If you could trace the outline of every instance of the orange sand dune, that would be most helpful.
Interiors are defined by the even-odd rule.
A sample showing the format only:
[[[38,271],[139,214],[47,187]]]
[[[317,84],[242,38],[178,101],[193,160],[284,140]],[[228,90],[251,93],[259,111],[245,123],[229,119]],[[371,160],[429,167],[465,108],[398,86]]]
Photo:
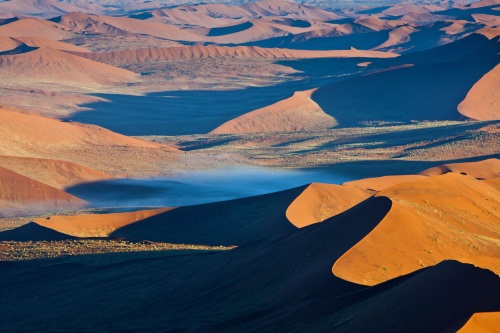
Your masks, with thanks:
[[[87,214],[72,216],[53,216],[49,219],[40,218],[33,221],[44,227],[49,228],[64,234],[76,237],[107,237],[118,229],[133,223],[138,222],[173,209],[174,208],[162,208],[160,209],[155,209],[130,212],[103,214]]]
[[[470,8],[476,8],[487,7],[500,4],[500,0],[482,0],[475,2],[470,5]]]
[[[312,183],[292,202],[286,211],[286,217],[292,224],[299,228],[323,221],[329,218],[339,214],[351,208],[371,196],[372,192],[355,187],[344,186],[328,184]]]
[[[113,177],[105,173],[74,163],[63,161],[47,159],[6,156],[0,156],[0,166],[4,168],[12,170],[27,177],[61,190],[71,186],[87,182],[109,179]]]
[[[474,263],[474,256],[500,258],[499,244],[500,218],[500,194],[497,190],[478,180],[469,176],[454,173],[450,173],[393,186],[378,193],[376,197],[388,197],[392,202],[392,207],[376,228],[335,262],[332,270],[335,275],[343,279],[361,284],[372,285],[412,272],[420,268],[433,265],[443,260],[465,258]],[[486,261],[483,259],[478,259],[478,267]],[[500,274],[496,266],[488,268]]]
[[[367,190],[379,192],[386,189],[399,184],[421,180],[426,178],[424,176],[416,175],[396,175],[392,176],[386,176],[373,178],[369,178],[342,183],[346,186],[352,186]]]
[[[458,106],[458,111],[462,114],[469,118],[477,120],[495,120],[500,119],[500,65],[498,65],[487,73],[476,83],[473,86],[467,94],[465,99]]]
[[[467,322],[457,333],[479,333],[477,332],[486,333],[498,333],[500,325],[500,312],[480,312],[474,314]]]
[[[67,39],[73,37],[73,35],[67,28],[56,23],[40,19],[32,18],[24,18],[5,25],[0,26],[0,36],[19,37],[39,37],[47,39],[58,40]]]
[[[210,133],[217,134],[240,133],[267,132],[285,132],[321,130],[333,127],[337,124],[334,118],[324,113],[320,107],[310,98],[314,89],[309,91],[295,92],[293,96],[269,106],[253,111],[226,122],[215,129]]]
[[[67,193],[29,178],[10,170],[0,167],[0,216],[4,217],[25,214],[58,210],[78,209],[87,205],[87,202]]]
[[[163,147],[161,145],[124,136],[96,126],[76,123],[69,123],[34,115],[30,115],[4,110],[0,110],[0,155],[27,157],[44,157],[63,152],[68,149],[87,148],[90,154],[94,150],[111,146],[121,146],[147,148],[154,148]]]
[[[50,48],[63,51],[82,52],[91,52],[83,47],[76,46],[71,44],[61,42],[54,40],[47,39],[39,37],[17,37],[15,39],[27,45],[32,47],[45,48]]]
[[[12,50],[22,45],[23,45],[23,43],[15,39],[8,37],[4,36],[0,36],[0,52],[3,52]]]
[[[488,27],[484,27],[484,28],[477,30],[476,33],[480,34],[486,37],[491,40],[492,39],[500,35],[500,27],[494,27],[496,28]]]
[[[60,25],[69,28],[75,32],[86,32],[115,35],[140,34],[175,40],[192,41],[202,41],[202,38],[188,31],[179,29],[179,28],[160,23],[141,20],[123,17],[116,17],[95,15],[74,12],[62,16],[54,20]]]
[[[371,29],[377,31],[393,29],[405,24],[404,22],[397,20],[383,20],[379,18],[372,16],[368,17],[362,17],[354,21],[356,23]]]
[[[421,172],[421,175],[431,176],[445,174],[450,172],[457,173],[464,173],[475,178],[480,179],[489,179],[500,178],[500,160],[495,158],[476,162],[455,163],[443,165],[431,168]]]
[[[444,10],[446,8],[437,5],[429,4],[411,4],[401,3],[390,7],[382,12],[387,15],[398,16],[407,14],[412,13],[427,13],[431,12]]]
[[[409,42],[411,39],[410,35],[418,30],[410,26],[404,26],[395,29],[389,32],[389,37],[387,41],[376,47],[373,49],[379,49],[388,48],[397,45]]]
[[[305,58],[344,58],[357,57],[380,58],[387,58],[396,57],[396,54],[386,52],[358,50],[354,49],[348,50],[318,51],[300,50],[296,50],[276,48],[263,48],[251,46],[238,46],[234,47],[218,46],[204,46],[196,45],[196,46],[149,49],[144,49],[96,53],[77,53],[77,55],[83,57],[96,61],[109,64],[122,65],[132,63],[158,61],[166,61],[182,59],[197,59],[223,57],[242,58],[294,59]]]
[[[487,26],[492,27],[496,27],[500,26],[500,17],[498,16],[483,14],[473,14],[472,16],[476,22],[481,23]]]
[[[99,63],[61,51],[55,50],[51,48],[40,48],[33,51],[21,54],[0,56],[0,74],[6,82],[31,84],[51,82],[58,83],[62,82],[80,86],[111,85],[137,81],[138,75],[130,71]]]

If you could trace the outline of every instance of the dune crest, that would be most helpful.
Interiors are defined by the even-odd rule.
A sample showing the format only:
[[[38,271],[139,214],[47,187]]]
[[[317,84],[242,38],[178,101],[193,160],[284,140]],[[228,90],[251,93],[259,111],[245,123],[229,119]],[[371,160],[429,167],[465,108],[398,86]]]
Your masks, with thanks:
[[[40,213],[57,210],[71,210],[79,209],[88,205],[88,203],[81,199],[62,191],[24,176],[8,169],[0,167],[0,201],[1,217],[21,215],[25,214]]]
[[[36,83],[41,81],[46,82],[64,82],[80,86],[111,85],[137,81],[138,75],[133,72],[103,64],[79,57],[65,52],[43,47],[30,52],[14,55],[0,56],[0,75],[4,76],[9,81],[17,83]]]
[[[463,173],[473,177],[477,179],[493,179],[500,178],[500,160],[495,158],[475,162],[471,162],[457,163],[446,164],[428,169],[420,173],[421,175],[432,176],[445,174],[450,172],[457,173]]]
[[[286,211],[286,217],[292,224],[299,228],[323,221],[345,211],[373,195],[370,191],[365,190],[354,187],[335,185],[330,184],[312,183],[290,204]]]
[[[412,182],[398,184],[380,192],[375,196],[389,198],[392,202],[392,208],[375,229],[337,260],[332,269],[335,275],[349,281],[367,285],[373,285],[414,271],[422,267],[430,266],[447,259],[458,259],[466,257],[469,262],[474,262],[474,256],[485,256],[499,259],[498,244],[500,213],[493,208],[500,207],[500,193],[495,189],[472,177],[454,173],[450,173]],[[495,270],[496,265],[489,270]],[[500,274],[496,269],[495,274]]]
[[[483,76],[479,81],[474,84],[467,94],[465,99],[458,105],[458,111],[466,117],[477,120],[495,120],[500,119],[500,65],[498,65]]]
[[[492,333],[499,332],[497,330],[500,326],[500,312],[481,312],[479,313],[475,313],[467,322],[457,333],[473,333],[482,332],[486,333],[487,332]]]
[[[168,211],[174,208],[161,208],[159,209],[154,209],[120,213],[100,214],[87,214],[71,216],[53,216],[49,219],[35,219],[34,222],[41,226],[51,229],[63,234],[80,238],[93,237],[107,237],[117,230],[130,224],[135,223]]]
[[[326,129],[335,126],[336,122],[334,118],[324,113],[318,105],[310,98],[314,89],[309,91],[295,92],[293,96],[287,99],[278,102],[274,104],[248,113],[231,120],[211,131],[212,134],[246,133],[261,132],[290,132],[308,130],[308,131]]]

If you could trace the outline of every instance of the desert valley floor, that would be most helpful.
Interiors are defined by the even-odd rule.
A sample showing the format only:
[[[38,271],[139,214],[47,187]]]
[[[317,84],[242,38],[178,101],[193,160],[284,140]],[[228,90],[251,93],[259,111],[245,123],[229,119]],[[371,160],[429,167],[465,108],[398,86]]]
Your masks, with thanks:
[[[0,279],[0,332],[500,332],[500,0],[437,0],[310,0],[291,2],[283,0],[136,1],[126,0],[0,0]]]

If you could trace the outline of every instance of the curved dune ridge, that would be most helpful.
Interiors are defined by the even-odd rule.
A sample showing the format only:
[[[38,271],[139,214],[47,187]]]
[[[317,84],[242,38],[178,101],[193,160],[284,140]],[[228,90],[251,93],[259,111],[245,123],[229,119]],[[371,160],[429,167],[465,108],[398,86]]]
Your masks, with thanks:
[[[498,250],[500,213],[495,208],[500,206],[500,193],[494,188],[470,176],[453,173],[448,173],[417,181],[399,184],[381,191],[376,195],[389,198],[392,202],[392,207],[376,228],[335,262],[332,270],[335,275],[352,282],[368,285],[373,285],[439,262],[446,259],[458,259],[465,258],[480,267],[484,260],[473,261],[475,256],[487,256],[499,259],[500,254]],[[500,275],[500,265],[488,268]]]
[[[32,47],[43,48],[51,48],[57,50],[63,51],[82,52],[90,52],[90,51],[82,47],[62,42],[39,37],[17,37],[15,39],[27,45]]]
[[[48,228],[67,235],[81,238],[96,237],[109,237],[113,232],[130,224],[135,223],[168,211],[174,208],[161,208],[159,209],[154,209],[129,212],[105,214],[89,214],[70,216],[53,216],[48,219],[35,219],[34,222],[41,226]]]
[[[339,214],[353,207],[374,194],[372,192],[355,187],[328,184],[312,183],[290,204],[286,211],[286,218],[296,227],[301,228],[315,223],[322,222],[327,219]]]
[[[479,179],[493,179],[500,178],[500,160],[495,158],[487,159],[482,161],[446,164],[428,169],[420,173],[421,175],[432,176],[445,174],[450,172],[455,173],[462,173],[473,177]]]
[[[75,163],[64,161],[48,159],[23,157],[5,156],[0,156],[0,166],[12,170],[14,170],[18,173],[35,180],[61,190],[71,186],[83,183],[104,180],[113,178],[109,174],[86,167]]]
[[[498,328],[500,327],[500,312],[482,312],[480,313],[475,313],[467,322],[457,333],[467,333],[488,332],[493,333],[498,332]]]
[[[3,80],[14,82],[18,84],[22,82],[27,83],[52,82],[56,83],[61,82],[82,86],[88,85],[92,86],[97,85],[111,85],[120,84],[137,81],[138,75],[130,71],[104,64],[80,57],[61,51],[50,48],[42,47],[30,52],[21,54],[0,56],[0,75],[6,79]]]
[[[147,148],[154,148],[163,147],[161,145],[137,139],[124,136],[96,126],[64,122],[57,120],[0,109],[0,142],[2,142],[2,146],[0,146],[0,155],[27,157],[42,157],[67,150],[85,147],[92,150],[107,146],[121,146]]]
[[[221,125],[209,133],[216,134],[243,133],[266,132],[285,132],[321,130],[331,128],[337,124],[334,118],[324,113],[322,109],[311,99],[312,90],[295,92],[293,96],[269,106],[250,112],[231,120]]]
[[[35,18],[23,18],[5,25],[0,26],[0,36],[19,37],[38,37],[55,40],[61,40],[73,37],[73,33],[71,32],[65,27],[53,22]]]
[[[167,61],[183,59],[198,59],[224,57],[240,58],[244,59],[251,58],[284,59],[327,58],[349,58],[353,57],[374,58],[388,58],[397,57],[397,54],[378,51],[368,51],[352,49],[348,50],[317,51],[284,49],[278,48],[263,48],[252,46],[238,46],[234,47],[220,46],[204,46],[197,45],[193,46],[173,47],[165,48],[129,50],[98,53],[73,53],[79,56],[99,62],[108,64],[119,65],[134,63],[158,61]]]
[[[395,46],[409,42],[411,39],[410,35],[418,30],[411,26],[402,26],[390,31],[388,40],[373,49],[377,50],[387,48]]]
[[[5,36],[0,36],[0,52],[3,52],[10,51],[19,47],[23,45],[23,43],[18,40]]]
[[[458,111],[466,117],[477,120],[493,120],[500,119],[500,65],[498,65],[487,73],[477,82],[473,86],[467,94],[465,99],[458,105]]]
[[[13,216],[21,214],[30,214],[56,210],[72,210],[79,209],[88,205],[88,203],[81,199],[60,190],[37,181],[5,168],[0,167],[0,217]]]

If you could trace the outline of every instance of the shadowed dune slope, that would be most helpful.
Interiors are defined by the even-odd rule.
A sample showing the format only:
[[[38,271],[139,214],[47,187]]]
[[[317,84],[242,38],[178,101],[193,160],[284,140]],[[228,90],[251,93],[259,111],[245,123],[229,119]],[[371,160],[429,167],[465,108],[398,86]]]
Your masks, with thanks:
[[[369,285],[376,284],[413,271],[419,268],[432,265],[442,260],[467,258],[467,262],[474,262],[474,256],[490,256],[498,259],[500,254],[498,250],[500,213],[495,209],[500,206],[500,194],[497,190],[478,180],[461,174],[451,173],[393,186],[381,191],[376,196],[389,198],[392,202],[392,208],[376,228],[361,241],[342,256],[333,267],[334,274],[349,281]],[[478,260],[478,265],[486,261]]]
[[[500,119],[500,65],[496,65],[492,70],[487,73],[477,82],[474,85],[467,94],[465,99],[458,105],[458,111],[466,117],[477,120],[491,120]]]
[[[92,60],[103,63],[115,65],[123,65],[133,63],[148,62],[167,61],[185,59],[199,59],[225,57],[238,58],[244,59],[249,58],[284,59],[319,58],[349,58],[353,57],[380,58],[387,58],[396,57],[396,54],[386,52],[357,50],[353,49],[349,50],[319,51],[295,50],[272,48],[266,48],[242,46],[231,47],[223,46],[202,46],[197,45],[193,46],[149,49],[143,49],[120,51],[97,53],[74,53],[77,55]]]
[[[481,313],[475,313],[467,322],[457,333],[473,333],[480,332],[489,333],[493,333],[497,332],[500,325],[500,312],[485,312]]]
[[[0,166],[15,171],[20,174],[48,185],[63,190],[67,187],[78,184],[88,182],[109,179],[113,177],[103,172],[99,171],[74,163],[64,161],[36,158],[5,156],[0,156]]]
[[[15,214],[23,214],[56,210],[61,210],[78,209],[87,205],[87,202],[67,193],[29,178],[10,170],[0,167],[0,202],[1,216],[11,216]]]
[[[295,92],[293,96],[269,106],[248,113],[231,120],[214,129],[211,133],[216,134],[241,133],[266,132],[283,132],[306,131],[322,130],[330,128],[336,125],[335,119],[324,113],[321,109],[310,97],[314,90]]]
[[[155,209],[130,212],[105,214],[89,214],[70,216],[53,216],[49,219],[35,219],[34,222],[41,226],[51,229],[66,235],[83,238],[88,237],[106,237],[115,231],[130,224],[155,216],[170,210],[172,208],[162,208],[160,209]]]
[[[0,233],[0,241],[17,241],[21,242],[26,241],[57,241],[62,240],[73,239],[74,237],[67,235],[45,227],[33,222],[27,224],[12,230],[5,231]]]
[[[460,119],[464,117],[456,110],[458,106],[472,86],[486,73],[498,64],[499,59],[500,44],[497,39],[489,40],[485,36],[472,35],[462,40],[425,52],[414,53],[387,61],[390,69],[390,64],[397,65],[393,70],[386,70],[355,78],[319,88],[311,97],[327,114],[335,117],[341,126],[350,126],[367,121],[395,121]],[[414,66],[400,66],[405,64],[413,64]],[[454,52],[457,48],[461,52]]]
[[[289,223],[285,216],[285,211],[292,201],[302,192],[303,187],[266,195],[215,203],[193,206],[180,207],[119,229],[109,235],[113,238],[143,239],[174,243],[187,243],[215,245],[240,245],[272,238],[285,233],[292,232],[296,228]]]
[[[70,44],[54,40],[47,39],[39,37],[17,37],[15,39],[27,45],[32,47],[43,48],[51,48],[57,50],[63,51],[80,52],[91,52],[84,48]]]
[[[294,225],[300,228],[316,223],[320,222],[339,214],[347,210],[371,196],[372,192],[355,187],[334,185],[330,184],[312,183],[291,203],[286,212],[287,219]]]
[[[6,78],[6,81],[15,83],[36,84],[40,82],[69,83],[75,85],[87,86],[123,84],[124,83],[137,81],[138,75],[130,71],[103,64],[50,48],[43,47],[30,52],[16,55],[10,55],[0,56],[0,75]]]

